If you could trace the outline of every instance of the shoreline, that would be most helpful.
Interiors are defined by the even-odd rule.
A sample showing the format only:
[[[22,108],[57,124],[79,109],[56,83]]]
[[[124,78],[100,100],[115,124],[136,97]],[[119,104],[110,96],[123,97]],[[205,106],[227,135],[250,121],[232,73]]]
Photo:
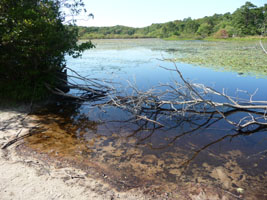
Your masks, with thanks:
[[[75,199],[113,200],[118,199],[132,200],[136,199],[145,200],[154,199],[158,200],[169,199],[177,199],[182,200],[188,199],[192,200],[203,199],[211,199],[215,200],[223,199],[227,200],[234,199],[238,199],[239,197],[225,190],[209,185],[198,184],[191,182],[183,187],[178,188],[172,193],[168,193],[164,191],[160,191],[153,184],[146,187],[121,187],[122,189],[113,185],[118,181],[108,174],[106,174],[96,168],[87,168],[90,170],[83,170],[78,168],[63,160],[52,159],[47,157],[44,153],[39,153],[26,148],[23,144],[23,139],[5,149],[0,151],[0,176],[2,177],[0,181],[0,195],[3,200],[34,199],[38,199],[42,200],[49,199],[60,199],[64,200]],[[0,145],[1,147],[9,141],[18,136],[22,136],[28,133],[30,129],[38,126],[36,119],[34,115],[27,115],[27,108],[19,107],[18,108],[0,109],[0,125],[5,128],[0,129]]]
[[[37,199],[41,200],[54,199],[62,199],[66,200],[71,199],[93,199],[97,200],[116,199],[127,199],[131,200],[138,199],[151,199],[138,191],[118,192],[107,184],[99,180],[87,176],[85,172],[76,168],[66,166],[58,167],[51,163],[44,162],[40,159],[22,153],[18,153],[18,148],[22,145],[23,141],[21,140],[5,149],[0,149],[0,195],[2,200]],[[28,108],[22,106],[14,109],[10,108],[0,110],[0,123],[1,127],[0,132],[0,146],[2,147],[9,141],[18,136],[22,136],[28,133],[30,129],[37,125],[33,116],[27,116]]]
[[[267,37],[257,36],[246,36],[244,37],[238,37],[220,38],[208,37],[204,38],[194,37],[171,37],[167,38],[149,37],[109,37],[83,38],[79,38],[79,41],[102,40],[129,40],[148,39],[157,39],[169,41],[193,41],[198,40],[202,41],[221,42],[256,42],[262,40],[262,42],[267,42]]]

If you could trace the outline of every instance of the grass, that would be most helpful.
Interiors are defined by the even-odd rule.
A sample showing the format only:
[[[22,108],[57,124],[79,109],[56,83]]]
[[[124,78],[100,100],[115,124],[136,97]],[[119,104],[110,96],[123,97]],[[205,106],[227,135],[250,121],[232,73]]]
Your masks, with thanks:
[[[253,42],[261,40],[265,42],[267,42],[267,37],[265,36],[266,37],[256,36],[248,36],[244,37],[234,37],[223,39],[216,38],[212,37],[208,37],[203,40],[210,41],[223,41],[228,42],[226,41],[231,42]]]
[[[199,36],[191,35],[193,36],[173,36],[166,38],[163,39],[166,40],[182,40],[180,41],[187,40],[198,40],[211,41],[215,41],[232,42],[250,42],[250,41],[252,42],[261,40],[265,42],[267,42],[267,36],[263,37],[259,36],[254,36],[238,37],[222,38],[216,38],[211,36],[209,37],[203,38]]]
[[[179,40],[183,41],[190,40],[202,40],[202,38],[196,37],[184,37],[174,36],[170,36],[172,37],[164,38],[164,40],[171,40],[169,41]]]

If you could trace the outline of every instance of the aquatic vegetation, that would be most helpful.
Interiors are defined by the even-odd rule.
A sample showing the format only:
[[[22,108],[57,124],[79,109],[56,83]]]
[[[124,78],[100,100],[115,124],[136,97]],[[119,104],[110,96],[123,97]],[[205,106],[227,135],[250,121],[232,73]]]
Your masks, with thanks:
[[[240,75],[245,74],[249,74],[258,76],[262,77],[267,75],[267,57],[262,50],[258,42],[204,42],[187,41],[189,42],[180,43],[178,48],[173,53],[175,57],[175,61],[205,66],[214,68],[218,70],[234,71],[240,73]],[[263,45],[267,47],[267,42],[263,42]]]
[[[155,52],[162,52],[162,56],[168,59],[172,59],[178,62],[193,64],[198,66],[209,67],[221,71],[231,71],[239,73],[241,75],[251,75],[259,77],[267,76],[267,56],[260,47],[259,40],[247,41],[206,41],[200,40],[175,41],[155,39],[124,39],[119,42],[116,40],[92,40],[96,47],[95,51],[109,49],[121,50],[130,49],[138,49],[140,52],[145,49],[149,49]],[[263,44],[266,50],[267,48],[267,41],[263,40]],[[159,54],[158,58],[162,58]]]

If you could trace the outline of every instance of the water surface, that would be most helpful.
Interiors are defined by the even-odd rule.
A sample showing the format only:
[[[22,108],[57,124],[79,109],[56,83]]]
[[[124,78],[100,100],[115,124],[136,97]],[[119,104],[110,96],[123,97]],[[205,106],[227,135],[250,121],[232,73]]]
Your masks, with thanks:
[[[136,120],[131,113],[112,107],[102,108],[91,106],[97,102],[87,102],[83,104],[66,101],[62,101],[39,113],[38,117],[43,123],[41,134],[35,135],[27,139],[28,145],[35,150],[49,155],[56,158],[63,158],[81,165],[94,165],[118,183],[122,182],[129,188],[139,187],[171,192],[174,198],[180,187],[189,188],[194,184],[205,184],[229,191],[237,195],[244,195],[237,192],[239,187],[244,189],[245,196],[253,198],[266,198],[267,176],[266,165],[267,167],[266,150],[267,142],[266,131],[260,131],[256,133],[247,135],[237,134],[229,124],[222,120],[215,123],[215,120],[205,116],[193,115],[183,117],[163,118],[164,128],[145,121]],[[237,96],[237,90],[245,90],[251,94],[258,90],[254,96],[254,100],[267,100],[267,94],[266,90],[267,82],[266,76],[260,76],[246,70],[241,74],[240,70],[219,70],[224,66],[208,67],[183,63],[179,61],[177,52],[182,49],[191,53],[201,51],[196,47],[206,45],[207,42],[195,41],[165,41],[156,39],[136,40],[95,40],[96,49],[85,51],[82,58],[74,59],[67,57],[67,65],[82,75],[112,81],[111,85],[121,91],[129,92],[129,82],[144,91],[159,84],[170,83],[178,79],[177,73],[166,70],[160,67],[173,68],[174,64],[165,59],[176,60],[177,66],[187,80],[211,86],[219,91],[226,90],[228,95]],[[236,135],[236,136],[220,140],[226,135]],[[240,97],[247,98],[247,94],[239,93]],[[188,45],[195,48],[185,49]],[[219,43],[212,43],[212,45],[222,45]],[[238,114],[233,117],[239,117],[243,114]],[[202,148],[203,148],[197,155],[196,152]],[[211,144],[206,148],[202,147]]]

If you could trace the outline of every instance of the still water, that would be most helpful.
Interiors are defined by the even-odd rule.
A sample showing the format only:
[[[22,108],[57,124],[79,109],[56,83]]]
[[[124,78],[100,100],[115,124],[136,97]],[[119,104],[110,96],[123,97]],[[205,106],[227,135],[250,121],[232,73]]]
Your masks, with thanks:
[[[212,119],[197,116],[170,118],[163,119],[164,127],[134,119],[130,113],[111,106],[103,109],[92,105],[97,102],[80,103],[66,101],[68,102],[60,102],[37,114],[39,120],[43,122],[41,134],[37,134],[27,139],[26,143],[30,148],[56,158],[62,158],[80,165],[94,167],[103,172],[118,189],[144,188],[173,193],[173,198],[180,187],[190,189],[193,184],[205,184],[229,191],[234,194],[252,198],[266,198],[267,178],[267,162],[266,155],[267,139],[266,130],[247,135],[238,135],[219,140],[226,135],[232,135],[237,134],[230,125],[222,120],[216,122]],[[82,75],[107,81],[109,85],[122,92],[127,92],[130,84],[144,91],[161,84],[172,83],[179,78],[177,73],[169,71],[160,67],[173,69],[174,63],[167,61],[181,56],[178,50],[190,44],[195,43],[201,46],[207,42],[195,41],[166,41],[155,39],[137,40],[94,40],[96,48],[83,53],[82,58],[76,59],[67,57],[67,66]],[[244,90],[251,94],[257,89],[254,100],[267,100],[267,77],[261,77],[233,71],[225,71],[220,67],[208,67],[176,62],[185,79],[210,86],[219,91],[225,90],[231,96],[241,95],[242,99],[248,97],[245,93],[237,94],[237,90]],[[199,49],[191,49],[193,53]],[[241,117],[237,115],[233,117]]]

